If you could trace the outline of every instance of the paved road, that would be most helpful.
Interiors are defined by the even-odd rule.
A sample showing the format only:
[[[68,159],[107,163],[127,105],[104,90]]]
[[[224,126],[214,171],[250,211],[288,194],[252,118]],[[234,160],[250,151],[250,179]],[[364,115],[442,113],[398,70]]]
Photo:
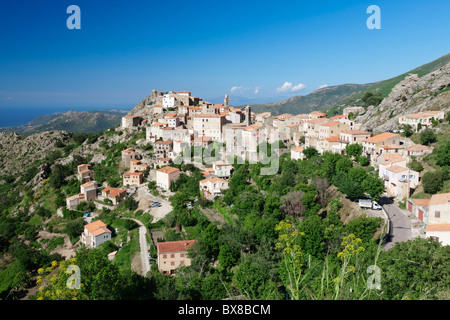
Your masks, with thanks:
[[[147,272],[150,271],[150,266],[148,254],[147,245],[146,235],[147,229],[143,224],[142,222],[136,219],[129,218],[139,224],[139,234],[140,252],[142,269],[141,274],[142,276],[146,276]]]
[[[411,239],[411,222],[408,216],[394,203],[386,197],[382,197],[378,203],[383,206],[390,220],[391,226],[390,231],[390,235],[387,239],[384,248],[386,250],[390,249],[396,242],[403,242]]]

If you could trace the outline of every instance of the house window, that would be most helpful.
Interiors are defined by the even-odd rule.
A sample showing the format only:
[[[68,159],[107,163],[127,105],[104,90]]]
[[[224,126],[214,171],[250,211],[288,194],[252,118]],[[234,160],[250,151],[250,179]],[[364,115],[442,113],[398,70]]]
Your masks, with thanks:
[[[171,258],[175,258],[175,254],[171,254],[170,258],[171,256]]]
[[[435,218],[440,218],[440,211],[435,211]]]
[[[163,256],[163,259],[166,259],[167,257],[167,255],[165,253]]]
[[[185,256],[184,253],[180,253],[180,257],[184,257]]]
[[[174,266],[175,264],[175,262],[173,260],[171,263],[171,266]]]
[[[182,265],[186,264],[185,263],[184,260],[181,260],[180,263]]]

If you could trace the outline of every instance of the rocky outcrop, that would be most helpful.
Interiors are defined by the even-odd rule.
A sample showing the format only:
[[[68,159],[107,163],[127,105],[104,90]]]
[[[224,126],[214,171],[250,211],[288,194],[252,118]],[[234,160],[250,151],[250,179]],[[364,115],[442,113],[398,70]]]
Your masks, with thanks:
[[[442,67],[421,77],[416,74],[412,74],[407,76],[393,88],[390,94],[377,106],[369,106],[365,114],[356,118],[356,122],[362,123],[362,129],[372,129],[376,132],[383,132],[389,130],[397,129],[398,125],[398,118],[402,115],[415,113],[428,110],[439,110],[450,111],[450,90],[447,89],[450,87],[450,62]]]
[[[158,104],[162,104],[162,99],[164,94],[162,91],[158,90],[152,90],[152,93],[146,97],[133,107],[133,109],[128,112],[128,115],[135,115],[140,116],[145,119],[147,119],[152,118],[153,114],[153,106]]]

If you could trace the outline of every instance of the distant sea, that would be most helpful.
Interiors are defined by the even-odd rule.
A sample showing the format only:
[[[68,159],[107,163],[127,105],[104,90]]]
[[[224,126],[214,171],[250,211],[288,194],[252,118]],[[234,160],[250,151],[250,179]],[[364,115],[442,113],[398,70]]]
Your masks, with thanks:
[[[117,109],[112,107],[89,107],[67,108],[55,108],[57,107],[41,108],[36,107],[8,108],[0,107],[0,127],[9,127],[23,125],[33,120],[38,116],[52,114],[58,112],[65,112],[73,110],[78,111],[95,111]],[[122,110],[127,108],[116,108]]]

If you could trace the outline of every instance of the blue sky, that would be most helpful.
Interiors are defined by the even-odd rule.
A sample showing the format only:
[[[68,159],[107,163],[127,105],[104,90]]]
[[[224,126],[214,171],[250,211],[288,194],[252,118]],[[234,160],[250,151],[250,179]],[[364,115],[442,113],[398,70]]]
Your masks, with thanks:
[[[335,85],[347,83],[366,83],[390,78],[433,60],[450,52],[449,23],[450,0],[418,1],[282,1],[99,1],[72,0],[32,1],[15,0],[0,2],[0,108],[36,107],[41,108],[115,107],[130,108],[154,89],[183,91],[188,89],[194,95],[209,99],[229,95],[273,100],[277,98],[308,93],[323,85]],[[66,27],[67,7],[74,4],[81,8],[81,30],[70,30]],[[367,7],[373,4],[381,8],[381,30],[370,30],[366,27]]]

